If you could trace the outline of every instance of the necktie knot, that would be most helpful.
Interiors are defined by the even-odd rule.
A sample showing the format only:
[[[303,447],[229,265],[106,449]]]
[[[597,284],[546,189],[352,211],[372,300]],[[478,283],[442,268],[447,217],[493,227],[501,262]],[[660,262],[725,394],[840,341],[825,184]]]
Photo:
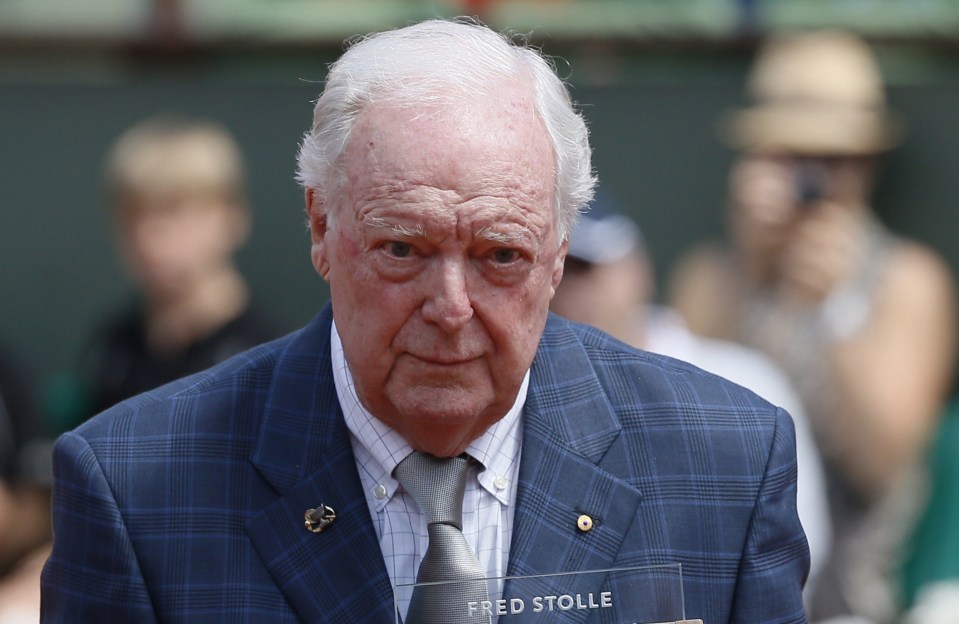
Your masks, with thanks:
[[[475,462],[465,455],[449,458],[439,458],[425,453],[415,452],[400,461],[393,475],[416,501],[421,511],[426,517],[428,525],[437,524],[448,524],[462,530],[463,497],[472,466]]]

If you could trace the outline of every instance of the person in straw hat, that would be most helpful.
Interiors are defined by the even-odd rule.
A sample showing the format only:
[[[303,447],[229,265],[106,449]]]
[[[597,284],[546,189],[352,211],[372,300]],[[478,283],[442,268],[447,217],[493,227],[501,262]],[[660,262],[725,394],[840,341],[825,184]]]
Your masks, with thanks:
[[[916,466],[936,425],[949,389],[956,349],[954,282],[943,260],[925,246],[893,235],[878,221],[869,204],[879,157],[903,139],[903,124],[887,109],[878,65],[864,41],[847,33],[830,31],[779,35],[762,44],[748,82],[752,105],[723,118],[723,136],[739,153],[730,175],[728,225],[729,243],[695,248],[679,261],[670,280],[668,300],[683,314],[692,330],[705,335],[737,340],[768,353],[789,372],[805,404],[826,464],[835,539],[835,563],[826,569],[811,609],[812,620],[850,612],[882,622],[898,609],[884,579],[895,565],[896,550],[921,503]]]

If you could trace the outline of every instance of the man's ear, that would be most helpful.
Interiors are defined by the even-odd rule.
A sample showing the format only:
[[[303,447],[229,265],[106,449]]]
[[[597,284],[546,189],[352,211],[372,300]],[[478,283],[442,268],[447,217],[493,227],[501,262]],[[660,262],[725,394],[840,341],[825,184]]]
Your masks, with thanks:
[[[318,193],[313,189],[308,188],[305,192],[305,205],[311,236],[311,257],[314,268],[323,279],[328,282],[329,267],[328,256],[328,220],[326,209],[321,200]]]
[[[567,255],[569,243],[568,239],[563,241],[557,254],[556,257],[551,278],[551,299],[562,279],[564,271],[565,259]]]

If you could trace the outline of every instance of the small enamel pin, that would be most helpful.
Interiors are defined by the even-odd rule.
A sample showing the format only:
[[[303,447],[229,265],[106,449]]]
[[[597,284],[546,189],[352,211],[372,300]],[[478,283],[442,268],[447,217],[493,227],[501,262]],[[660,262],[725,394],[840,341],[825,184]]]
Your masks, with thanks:
[[[317,508],[307,509],[304,515],[305,522],[304,523],[306,529],[314,533],[318,533],[329,527],[336,518],[336,512],[330,507],[321,503]]]
[[[577,528],[582,532],[587,532],[591,531],[594,526],[593,520],[589,515],[583,514],[578,517],[577,522]]]

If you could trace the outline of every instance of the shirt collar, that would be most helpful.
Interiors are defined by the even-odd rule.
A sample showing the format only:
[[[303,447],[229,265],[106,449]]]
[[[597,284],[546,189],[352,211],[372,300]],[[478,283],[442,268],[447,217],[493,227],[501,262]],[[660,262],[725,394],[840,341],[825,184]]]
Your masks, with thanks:
[[[367,472],[373,482],[386,488],[376,498],[377,510],[381,509],[395,493],[400,484],[391,476],[397,464],[414,450],[400,434],[372,415],[361,403],[357,395],[352,374],[344,354],[341,340],[334,321],[331,328],[331,353],[335,387],[348,429],[352,432],[358,466]],[[527,370],[515,401],[506,415],[468,445],[466,452],[484,465],[485,469],[477,475],[480,485],[504,505],[510,505],[515,495],[520,455],[522,429],[520,425],[522,411],[527,396],[530,374]]]

